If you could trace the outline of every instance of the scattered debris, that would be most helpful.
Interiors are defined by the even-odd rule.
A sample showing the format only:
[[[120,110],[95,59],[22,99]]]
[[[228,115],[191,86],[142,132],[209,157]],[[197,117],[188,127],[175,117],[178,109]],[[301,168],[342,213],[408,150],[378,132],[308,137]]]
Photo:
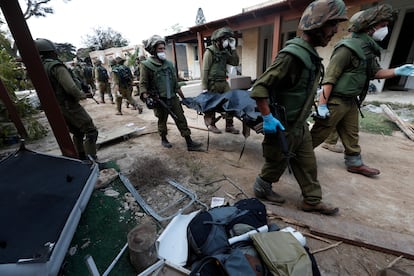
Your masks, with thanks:
[[[401,255],[388,264],[387,268],[390,268],[395,265],[398,261],[402,259],[404,257]]]
[[[107,188],[111,182],[112,182],[118,177],[118,173],[115,169],[111,168],[107,169],[100,170],[99,177],[95,185],[95,189],[100,189]]]
[[[225,175],[223,175],[225,179],[229,182],[236,188],[247,198],[249,198],[249,197],[243,190],[243,189],[230,179]]]
[[[111,188],[107,188],[109,189],[105,190],[104,194],[107,196],[113,197],[117,197],[119,196],[119,192],[116,191]]]
[[[326,247],[311,251],[312,254],[315,254],[320,252],[325,251],[338,246],[344,242],[340,241],[334,244],[332,244]]]
[[[390,105],[386,104],[381,104],[380,107],[382,108],[384,112],[389,118],[391,120],[401,129],[408,138],[414,141],[414,129],[411,125],[400,118],[393,110]]]

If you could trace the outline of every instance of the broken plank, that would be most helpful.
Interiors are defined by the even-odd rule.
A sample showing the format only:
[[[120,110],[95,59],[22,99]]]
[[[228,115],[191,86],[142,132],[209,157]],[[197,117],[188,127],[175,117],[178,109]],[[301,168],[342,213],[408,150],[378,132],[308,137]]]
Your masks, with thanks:
[[[338,216],[334,216],[330,217],[291,209],[273,205],[266,204],[266,208],[273,213],[285,217],[289,217],[295,220],[303,222],[309,229],[311,233],[316,235],[334,240],[342,241],[345,243],[367,248],[385,253],[403,257],[409,259],[414,260],[414,236],[393,231],[389,231],[370,226],[360,224],[345,220]]]
[[[408,138],[414,141],[414,133],[413,129],[410,124],[407,123],[402,120],[393,110],[390,105],[385,104],[381,104],[380,106],[384,112],[388,117],[391,120],[399,127]]]

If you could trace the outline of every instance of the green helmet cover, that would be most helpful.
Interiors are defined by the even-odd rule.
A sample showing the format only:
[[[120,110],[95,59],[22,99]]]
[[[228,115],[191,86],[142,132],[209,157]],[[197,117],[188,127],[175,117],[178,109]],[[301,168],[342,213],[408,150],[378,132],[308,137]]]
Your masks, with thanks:
[[[38,38],[34,41],[38,52],[57,52],[57,50],[55,44],[51,41],[47,39],[42,38]]]
[[[316,0],[309,4],[303,13],[299,23],[299,29],[305,31],[321,28],[327,21],[335,20],[340,21],[345,21],[348,19],[346,15],[346,8],[345,3],[341,0]]]

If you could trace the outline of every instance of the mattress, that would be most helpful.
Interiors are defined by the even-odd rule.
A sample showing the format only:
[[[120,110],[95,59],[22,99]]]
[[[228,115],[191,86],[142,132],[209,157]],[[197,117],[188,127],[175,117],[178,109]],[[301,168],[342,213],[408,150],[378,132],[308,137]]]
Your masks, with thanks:
[[[32,151],[22,148],[0,161],[0,276],[15,275],[23,276],[28,275],[57,275],[59,271],[82,214],[88,202],[99,174],[97,163],[83,162],[75,159],[59,156],[53,156]]]

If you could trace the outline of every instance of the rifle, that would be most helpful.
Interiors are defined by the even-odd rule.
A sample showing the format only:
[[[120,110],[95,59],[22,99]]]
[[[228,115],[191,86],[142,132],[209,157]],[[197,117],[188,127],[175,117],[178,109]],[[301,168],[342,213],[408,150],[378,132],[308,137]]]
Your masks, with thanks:
[[[95,101],[95,103],[99,105],[100,103],[94,98],[93,94],[89,92],[90,93],[84,93],[86,94],[86,98],[89,98]]]
[[[147,97],[153,100],[153,101],[157,103],[165,109],[173,118],[174,119],[178,119],[177,115],[172,111],[168,104],[163,101],[163,100],[156,96],[150,93],[148,94],[149,96]],[[148,106],[148,103],[147,104]]]

